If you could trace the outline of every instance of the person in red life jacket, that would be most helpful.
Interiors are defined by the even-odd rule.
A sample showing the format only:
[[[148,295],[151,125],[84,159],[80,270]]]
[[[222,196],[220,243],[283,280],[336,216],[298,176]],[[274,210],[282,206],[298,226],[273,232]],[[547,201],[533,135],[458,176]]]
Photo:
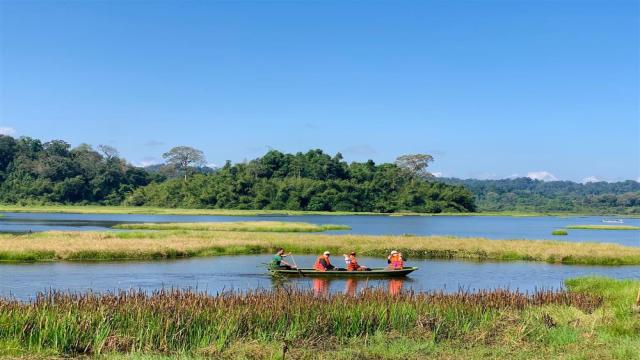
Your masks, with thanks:
[[[388,264],[388,269],[399,270],[403,269],[405,260],[400,252],[393,250],[389,256],[388,257],[387,261],[389,265]]]
[[[347,271],[364,271],[368,270],[368,268],[359,264],[356,258],[356,253],[352,251],[349,255],[343,254],[343,255],[345,259]]]
[[[330,259],[330,253],[329,251],[325,251],[322,255],[318,257],[314,265],[314,269],[318,271],[324,271],[333,270],[336,268],[331,264]]]

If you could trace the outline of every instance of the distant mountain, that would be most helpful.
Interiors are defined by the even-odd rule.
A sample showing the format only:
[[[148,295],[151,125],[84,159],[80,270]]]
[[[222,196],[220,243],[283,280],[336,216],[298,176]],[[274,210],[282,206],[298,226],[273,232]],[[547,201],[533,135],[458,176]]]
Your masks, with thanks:
[[[475,195],[477,210],[482,211],[570,211],[578,212],[601,213],[640,214],[640,183],[632,180],[611,183],[603,182],[578,183],[570,181],[545,181],[522,178],[494,180],[460,179],[454,178],[437,178],[442,182],[454,185],[463,185]]]

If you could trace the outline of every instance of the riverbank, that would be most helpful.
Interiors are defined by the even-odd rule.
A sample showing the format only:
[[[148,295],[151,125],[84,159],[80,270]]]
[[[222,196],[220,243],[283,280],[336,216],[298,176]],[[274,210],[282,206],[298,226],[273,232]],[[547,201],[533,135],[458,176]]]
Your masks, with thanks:
[[[635,230],[640,230],[640,226],[622,225],[570,225],[565,227],[566,229],[579,230]]]
[[[296,291],[257,292],[243,295],[230,293],[212,296],[206,294],[171,291],[148,294],[134,292],[114,294],[47,294],[28,304],[0,298],[0,355],[40,357],[99,356],[110,359],[161,358],[222,358],[281,359],[284,352],[287,358],[343,359],[364,358],[391,359],[418,359],[435,358],[472,359],[514,357],[521,359],[589,358],[630,359],[637,355],[640,339],[637,335],[640,319],[631,310],[640,281],[619,281],[603,278],[581,278],[567,281],[567,291],[524,294],[502,290],[453,294],[429,293],[390,295],[384,292],[372,290],[355,297],[345,295],[315,296],[311,293]]]
[[[47,232],[27,234],[0,234],[0,261],[47,261],[146,260],[203,256],[272,253],[281,246],[297,254],[319,254],[326,250],[339,254],[355,251],[361,256],[386,257],[392,249],[402,251],[407,258],[436,259],[511,260],[540,261],[563,264],[608,265],[640,265],[640,247],[631,247],[614,244],[526,240],[492,240],[480,238],[461,238],[445,236],[392,236],[332,235],[297,233],[242,232],[167,230],[163,231],[100,232]]]
[[[524,217],[549,216],[613,216],[625,218],[640,218],[640,215],[593,214],[553,212],[520,212],[516,211],[494,212],[456,213],[413,213],[409,212],[391,213],[356,212],[299,211],[283,210],[244,210],[222,209],[189,209],[145,207],[107,206],[88,205],[84,206],[76,205],[35,205],[29,206],[7,205],[0,205],[0,212],[37,213],[58,213],[81,214],[133,214],[156,215],[185,215],[232,216],[295,216],[312,215],[345,216],[361,215],[366,216],[417,216],[501,216]]]

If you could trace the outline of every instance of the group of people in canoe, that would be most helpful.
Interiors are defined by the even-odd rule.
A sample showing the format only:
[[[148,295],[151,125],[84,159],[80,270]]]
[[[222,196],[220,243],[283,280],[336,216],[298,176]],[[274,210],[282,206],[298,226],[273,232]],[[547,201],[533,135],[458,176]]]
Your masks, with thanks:
[[[322,255],[318,256],[312,268],[317,271],[369,271],[369,268],[360,264],[356,257],[356,252],[351,251],[348,255],[343,253],[345,264],[346,264],[345,268],[341,268],[334,266],[331,262],[331,254],[329,251],[325,251]],[[283,259],[292,255],[289,253],[287,254],[283,248],[279,248],[273,258],[271,265],[271,269],[290,270],[294,270],[298,269],[297,264],[290,264]],[[401,253],[395,250],[393,250],[387,258],[388,268],[390,270],[403,270],[405,259]]]

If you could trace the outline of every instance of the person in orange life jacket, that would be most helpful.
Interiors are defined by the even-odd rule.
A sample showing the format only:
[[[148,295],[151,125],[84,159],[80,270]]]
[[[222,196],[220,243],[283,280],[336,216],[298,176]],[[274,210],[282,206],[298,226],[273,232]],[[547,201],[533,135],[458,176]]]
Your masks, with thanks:
[[[356,258],[356,253],[352,251],[349,255],[343,254],[346,263],[346,267],[348,271],[364,271],[368,270],[368,268],[364,266],[359,265]]]
[[[325,251],[322,255],[318,257],[314,265],[314,269],[318,271],[322,271],[333,270],[336,268],[331,264],[330,259],[330,253],[329,251]]]
[[[400,270],[403,269],[404,265],[404,258],[401,253],[395,250],[393,250],[387,259],[388,265],[389,263],[388,268],[396,270]]]

